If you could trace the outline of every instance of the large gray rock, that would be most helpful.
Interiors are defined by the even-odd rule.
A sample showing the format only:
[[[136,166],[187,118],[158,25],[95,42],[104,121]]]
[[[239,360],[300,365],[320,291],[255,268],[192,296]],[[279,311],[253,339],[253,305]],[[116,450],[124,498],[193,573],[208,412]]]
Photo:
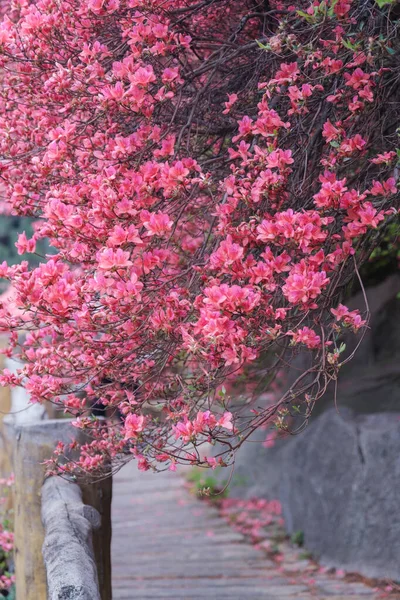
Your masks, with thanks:
[[[288,532],[303,531],[306,547],[324,563],[374,577],[400,579],[400,514],[398,508],[400,489],[400,414],[381,414],[353,417],[346,410],[340,415],[331,409],[318,418],[308,429],[307,434],[293,438],[282,452],[282,474],[279,493]]]
[[[258,497],[277,498],[281,501],[287,530],[290,534],[303,531],[305,546],[323,564],[380,578],[400,579],[400,514],[398,507],[400,492],[400,413],[388,413],[365,415],[356,415],[344,407],[339,413],[334,409],[328,410],[311,423],[305,432],[277,443],[273,448],[263,448],[260,443],[250,444],[237,454],[236,468],[229,494],[234,497]]]

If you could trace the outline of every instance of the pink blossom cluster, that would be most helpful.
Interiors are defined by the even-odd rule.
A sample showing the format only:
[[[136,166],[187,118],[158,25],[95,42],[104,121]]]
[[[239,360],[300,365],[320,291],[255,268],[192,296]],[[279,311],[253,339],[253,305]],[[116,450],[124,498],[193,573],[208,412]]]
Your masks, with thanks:
[[[194,421],[190,421],[187,419],[179,422],[173,426],[174,434],[176,438],[182,438],[186,443],[200,434],[206,434],[216,427],[221,427],[229,431],[233,431],[232,414],[227,411],[218,419],[209,411],[203,412],[199,411]]]
[[[345,306],[343,304],[339,304],[339,306],[335,309],[331,308],[331,313],[335,316],[336,320],[343,322],[347,326],[351,327],[355,331],[357,331],[366,324],[366,321],[362,319],[358,309],[351,311]]]
[[[391,136],[377,139],[366,125],[387,86],[388,70],[381,65],[391,59],[383,44],[362,38],[353,51],[355,2],[331,2],[322,20],[320,3],[300,2],[296,9],[288,2],[272,2],[275,16],[268,27],[239,0],[196,4],[192,10],[184,0],[38,0],[34,3],[20,0],[0,24],[0,63],[3,93],[0,99],[0,172],[13,213],[37,217],[33,238],[21,233],[17,243],[18,253],[36,252],[36,242],[47,237],[53,251],[37,267],[0,265],[0,276],[12,282],[17,312],[0,305],[0,329],[10,334],[8,354],[17,353],[24,364],[16,375],[3,370],[1,385],[24,385],[34,402],[51,401],[76,417],[75,425],[89,432],[92,441],[82,447],[78,467],[85,472],[100,470],[102,463],[130,452],[141,468],[174,468],[178,461],[213,466],[234,461],[234,452],[252,431],[267,424],[281,425],[293,397],[310,406],[337,375],[339,362],[326,360],[329,348],[349,325],[354,331],[367,324],[367,315],[348,310],[341,302],[342,285],[358,268],[372,239],[398,211],[397,157]],[[300,348],[310,353],[313,373],[322,379],[307,391],[302,385],[249,416],[246,400],[236,403],[230,393],[220,393],[222,383],[243,375],[247,367],[264,377],[269,359],[276,369]],[[253,81],[225,90],[224,57],[229,57],[229,73],[245,73],[248,56],[264,65]],[[197,446],[215,440],[224,448],[216,459],[203,459]],[[111,417],[108,430],[89,411],[99,401]]]

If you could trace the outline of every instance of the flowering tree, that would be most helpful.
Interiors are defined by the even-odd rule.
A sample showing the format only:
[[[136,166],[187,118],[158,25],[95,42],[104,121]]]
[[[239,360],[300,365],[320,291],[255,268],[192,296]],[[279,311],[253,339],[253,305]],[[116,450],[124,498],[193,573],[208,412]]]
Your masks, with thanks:
[[[172,468],[179,462],[212,466],[232,463],[236,449],[259,427],[269,425],[284,429],[294,408],[307,420],[313,406],[336,376],[343,360],[339,338],[346,327],[356,331],[367,326],[369,316],[344,307],[342,294],[398,213],[397,161],[399,93],[399,20],[395,4],[389,0],[331,0],[293,5],[285,0],[37,0],[15,0],[0,26],[1,106],[0,125],[1,175],[13,213],[37,218],[32,239],[21,233],[17,245],[19,253],[35,252],[38,240],[46,237],[58,253],[44,258],[38,267],[0,265],[0,275],[13,283],[19,314],[2,307],[0,329],[10,332],[9,354],[17,353],[23,362],[19,374],[2,373],[2,385],[25,385],[33,402],[52,401],[76,416],[76,425],[88,431],[92,441],[82,447],[79,461],[67,468],[96,472],[106,460],[131,453],[141,468]],[[261,377],[272,377],[300,349],[310,353],[310,367],[271,404],[245,410],[222,387],[250,363]],[[106,428],[90,414],[90,406],[97,401],[123,415],[123,423]],[[220,443],[217,457],[203,457],[198,448],[207,441]]]

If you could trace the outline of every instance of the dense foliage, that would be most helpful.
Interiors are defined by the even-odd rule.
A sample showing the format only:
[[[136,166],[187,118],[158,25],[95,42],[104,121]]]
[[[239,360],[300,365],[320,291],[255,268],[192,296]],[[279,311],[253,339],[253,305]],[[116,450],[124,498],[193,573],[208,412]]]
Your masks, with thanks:
[[[37,218],[34,236],[19,235],[18,251],[34,253],[37,241],[46,237],[57,252],[37,267],[0,265],[0,276],[12,282],[20,312],[16,315],[3,306],[0,324],[11,336],[9,352],[17,352],[25,363],[18,375],[3,373],[3,385],[25,385],[34,402],[53,401],[77,416],[76,425],[88,431],[94,440],[83,448],[77,469],[96,470],[108,458],[131,452],[142,469],[174,467],[178,461],[212,466],[233,462],[235,451],[255,429],[269,425],[285,430],[294,409],[307,420],[314,404],[338,373],[342,359],[340,337],[345,327],[356,331],[368,325],[368,305],[362,315],[343,306],[342,292],[394,222],[398,211],[399,7],[388,0],[331,0],[314,3],[259,0],[61,0],[15,1],[0,26],[1,79],[0,126],[1,175],[13,213]],[[309,351],[311,367],[269,404],[235,402],[223,386],[250,364],[259,379],[269,382],[300,348]],[[123,415],[123,424],[105,427],[87,412],[96,401]],[[219,442],[217,457],[200,457],[199,446],[206,441]]]

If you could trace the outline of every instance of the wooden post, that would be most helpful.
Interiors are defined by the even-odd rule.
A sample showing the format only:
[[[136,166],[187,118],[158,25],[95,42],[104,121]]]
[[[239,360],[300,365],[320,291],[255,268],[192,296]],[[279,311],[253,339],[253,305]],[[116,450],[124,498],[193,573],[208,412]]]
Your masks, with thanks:
[[[15,554],[16,588],[18,600],[46,600],[46,576],[42,553],[44,534],[41,518],[41,493],[45,475],[44,461],[50,458],[58,441],[68,444],[76,438],[79,432],[71,426],[71,420],[61,419],[41,421],[13,426],[11,436],[13,440],[13,456],[15,479]],[[110,580],[111,582],[110,546],[109,542],[111,537],[110,507],[105,505],[111,501],[111,481],[106,481],[90,489],[90,484],[85,487],[84,502],[94,506],[101,515],[102,525],[94,542],[96,560],[101,561],[98,565],[99,576],[109,595],[102,596],[102,600],[111,598]],[[102,530],[106,531],[103,538]]]
[[[8,478],[12,471],[11,458],[4,427],[3,422],[4,417],[11,411],[11,388],[0,386],[0,478]],[[7,345],[7,339],[3,334],[0,338],[0,348],[5,348]],[[5,363],[5,356],[0,354],[0,370],[3,370]]]
[[[93,531],[92,538],[94,553],[98,571],[99,585],[101,600],[112,600],[111,563],[111,555],[110,551],[111,547],[112,527],[111,516],[112,488],[111,465],[109,476],[97,482],[80,483],[83,503],[92,507],[100,514],[101,522],[101,526]],[[91,441],[86,434],[81,430],[77,430],[77,439],[80,445],[82,445]]]
[[[112,530],[111,517],[112,485],[112,480],[111,476],[97,483],[81,485],[83,503],[92,507],[100,514],[101,526],[93,531],[92,538],[94,553],[97,566],[101,600],[112,600],[111,563],[111,555],[110,551]]]

